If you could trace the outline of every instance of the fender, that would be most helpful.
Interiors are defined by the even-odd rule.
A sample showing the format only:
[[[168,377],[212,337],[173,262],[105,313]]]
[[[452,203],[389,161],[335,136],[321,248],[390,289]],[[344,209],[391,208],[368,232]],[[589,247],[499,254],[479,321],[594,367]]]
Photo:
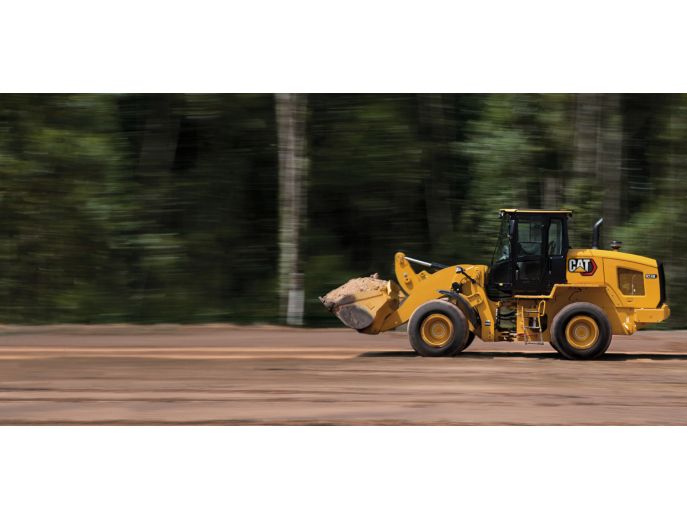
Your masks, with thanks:
[[[438,292],[443,295],[447,296],[456,300],[457,305],[465,315],[468,320],[472,325],[474,329],[479,329],[480,325],[480,318],[477,312],[470,304],[465,296],[455,291],[439,290]]]

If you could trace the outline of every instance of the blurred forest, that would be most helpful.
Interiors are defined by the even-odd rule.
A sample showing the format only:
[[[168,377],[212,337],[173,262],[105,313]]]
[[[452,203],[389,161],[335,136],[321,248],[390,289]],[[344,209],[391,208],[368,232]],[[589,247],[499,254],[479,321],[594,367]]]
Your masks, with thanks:
[[[352,277],[377,272],[388,279],[395,251],[442,263],[489,263],[495,244],[500,207],[572,208],[572,246],[589,246],[593,221],[603,215],[602,241],[622,240],[623,250],[664,260],[672,314],[668,327],[687,325],[685,255],[687,243],[682,240],[687,220],[687,97],[683,95],[590,94],[548,95],[301,95],[296,124],[306,140],[289,144],[301,158],[291,166],[281,154],[288,107],[279,111],[280,97],[267,94],[233,95],[42,95],[17,94],[0,98],[0,323],[95,322],[279,322],[283,321],[284,263],[303,273],[297,282],[304,285],[305,325],[337,324],[316,298]],[[300,203],[298,216],[280,210],[285,190],[300,183],[304,187],[291,193]],[[280,165],[295,176],[280,180]],[[291,239],[301,244],[293,250],[283,248]],[[290,228],[279,225],[293,216]]]

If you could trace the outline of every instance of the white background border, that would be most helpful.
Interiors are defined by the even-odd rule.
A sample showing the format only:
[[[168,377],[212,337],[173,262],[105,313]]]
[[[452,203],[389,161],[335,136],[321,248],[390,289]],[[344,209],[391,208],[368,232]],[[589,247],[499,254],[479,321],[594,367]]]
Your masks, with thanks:
[[[556,2],[540,0],[466,2],[427,0],[421,2],[354,0],[344,2],[253,0],[246,2],[120,0],[116,2],[26,0],[3,6],[0,35],[3,91],[114,92],[264,92],[287,91],[314,92],[646,92],[685,91],[685,9],[680,3],[658,0],[652,2],[583,0]]]
[[[33,427],[2,430],[2,506],[4,517],[164,518],[227,517],[355,518],[360,517],[544,517],[548,518],[613,517],[668,517],[684,515],[684,429],[627,427],[126,427]]]

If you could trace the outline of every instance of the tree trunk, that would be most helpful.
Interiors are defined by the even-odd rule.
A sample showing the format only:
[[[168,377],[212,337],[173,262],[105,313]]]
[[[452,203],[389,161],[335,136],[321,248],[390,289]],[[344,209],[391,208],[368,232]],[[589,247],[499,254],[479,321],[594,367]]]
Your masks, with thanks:
[[[453,220],[451,212],[449,175],[447,173],[447,148],[449,140],[449,130],[444,100],[442,94],[420,94],[418,97],[420,130],[424,143],[423,157],[424,167],[427,173],[424,184],[425,201],[429,240],[432,251],[436,250],[453,229]]]
[[[561,178],[550,173],[544,177],[543,182],[542,207],[545,209],[559,209],[561,204],[561,192],[562,188],[560,179]]]
[[[586,180],[582,190],[583,200],[577,200],[578,205],[588,210],[597,208],[600,201],[600,212],[604,219],[605,237],[602,246],[612,239],[612,232],[621,222],[622,199],[621,194],[623,188],[622,163],[622,118],[619,94],[577,94],[576,100],[575,135],[573,170],[576,178]],[[593,193],[600,193],[602,197],[594,198]]]
[[[276,113],[279,151],[279,284],[280,314],[288,325],[302,325],[304,309],[304,283],[300,243],[306,215],[306,179],[307,175],[306,138],[305,128],[307,105],[306,94],[276,94]]]
[[[610,232],[621,223],[621,194],[623,187],[622,164],[622,119],[620,101],[620,94],[605,94],[603,98],[602,108],[603,112],[603,130],[601,144],[598,177],[599,183],[603,190],[603,202],[602,213],[607,227]],[[613,236],[608,232],[607,236],[610,240]]]
[[[596,194],[601,192],[603,186],[598,186],[599,160],[599,150],[601,138],[601,102],[602,96],[598,94],[576,94],[575,99],[574,134],[572,169],[572,176],[566,179],[566,202],[579,210],[575,225],[572,227],[570,235],[571,243],[575,243],[579,246],[590,241],[592,225],[600,215],[600,197]]]
[[[137,172],[139,176],[159,186],[161,177],[168,178],[173,166],[179,140],[179,131],[180,119],[173,113],[174,101],[173,96],[169,95],[151,97],[149,112],[146,118],[145,128],[139,156]]]
[[[597,176],[599,169],[599,145],[601,137],[601,94],[577,94],[576,98],[575,119],[575,134],[573,168],[576,177],[593,178]]]
[[[136,172],[136,181],[142,185],[137,194],[140,206],[139,223],[138,232],[149,235],[164,234],[166,227],[165,219],[174,201],[171,197],[172,171],[178,147],[180,124],[180,117],[174,114],[175,95],[153,95],[145,97],[148,107]],[[134,282],[138,292],[138,314],[144,315],[150,287],[151,270],[145,267],[145,258],[165,253],[159,249],[143,245],[132,268],[135,273]]]

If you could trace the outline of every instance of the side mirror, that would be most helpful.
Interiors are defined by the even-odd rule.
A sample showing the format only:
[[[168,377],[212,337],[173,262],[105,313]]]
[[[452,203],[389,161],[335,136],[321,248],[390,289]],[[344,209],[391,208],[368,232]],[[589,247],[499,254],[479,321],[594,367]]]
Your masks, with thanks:
[[[512,241],[514,234],[515,236],[516,225],[516,221],[513,219],[511,219],[509,223],[509,239],[511,239]]]
[[[462,274],[464,269],[460,266],[457,266],[455,272],[460,274],[461,272]]]

